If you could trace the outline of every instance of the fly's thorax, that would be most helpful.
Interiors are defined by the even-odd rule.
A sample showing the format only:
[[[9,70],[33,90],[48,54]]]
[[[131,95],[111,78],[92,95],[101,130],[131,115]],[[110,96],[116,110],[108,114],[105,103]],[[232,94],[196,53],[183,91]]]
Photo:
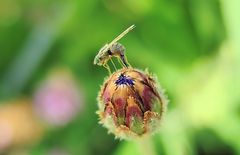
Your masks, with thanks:
[[[123,56],[125,51],[125,47],[121,44],[117,42],[115,43],[110,47],[110,51],[112,52],[112,55],[117,56]]]

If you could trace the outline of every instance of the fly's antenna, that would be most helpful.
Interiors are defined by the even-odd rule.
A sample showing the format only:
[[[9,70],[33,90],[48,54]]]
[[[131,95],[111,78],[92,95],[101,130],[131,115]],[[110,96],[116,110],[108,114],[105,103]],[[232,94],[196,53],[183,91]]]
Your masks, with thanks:
[[[132,25],[128,28],[118,36],[110,43],[109,42],[109,47],[111,47],[111,45],[118,41],[129,32],[135,28],[137,26],[134,25]]]

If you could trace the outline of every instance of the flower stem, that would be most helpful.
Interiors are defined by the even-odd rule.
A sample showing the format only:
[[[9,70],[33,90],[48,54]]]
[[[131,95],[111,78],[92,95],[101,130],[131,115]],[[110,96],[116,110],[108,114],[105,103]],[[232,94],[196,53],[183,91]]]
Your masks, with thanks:
[[[144,137],[138,140],[138,144],[139,150],[142,155],[147,155],[145,154],[150,155],[157,155],[156,150],[154,148],[152,140],[150,137]]]

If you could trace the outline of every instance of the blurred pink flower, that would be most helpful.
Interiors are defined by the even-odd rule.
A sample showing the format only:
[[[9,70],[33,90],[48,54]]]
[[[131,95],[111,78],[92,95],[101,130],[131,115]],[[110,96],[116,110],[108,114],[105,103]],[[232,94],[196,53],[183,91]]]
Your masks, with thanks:
[[[77,113],[82,107],[83,103],[83,98],[82,93],[74,80],[73,76],[68,71],[64,70],[60,70],[53,72],[38,88],[35,93],[34,99],[35,107],[37,113],[43,120],[52,125],[64,125],[71,121]]]

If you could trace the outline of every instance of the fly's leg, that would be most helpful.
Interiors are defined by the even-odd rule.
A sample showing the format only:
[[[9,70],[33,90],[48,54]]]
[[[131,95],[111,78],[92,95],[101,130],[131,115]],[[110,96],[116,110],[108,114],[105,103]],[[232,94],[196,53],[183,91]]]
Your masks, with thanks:
[[[126,67],[125,66],[120,58],[117,58],[118,62],[120,63],[122,67]]]
[[[110,58],[111,63],[112,63],[115,70],[116,72],[117,70],[117,69],[112,59]]]
[[[120,56],[121,60],[125,67],[130,67],[128,66],[132,67],[131,66],[128,62],[127,59],[124,54],[120,54]]]
[[[111,71],[109,65],[107,64],[103,64],[103,67],[107,69],[109,73],[109,75],[111,75]]]

